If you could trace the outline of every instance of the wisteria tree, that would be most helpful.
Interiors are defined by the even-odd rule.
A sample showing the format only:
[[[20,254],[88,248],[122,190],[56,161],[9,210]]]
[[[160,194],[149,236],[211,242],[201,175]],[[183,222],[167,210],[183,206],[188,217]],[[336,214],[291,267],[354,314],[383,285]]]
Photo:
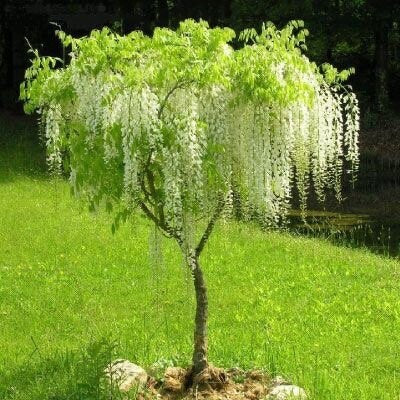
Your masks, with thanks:
[[[104,206],[115,214],[114,227],[138,209],[166,236],[176,241],[193,276],[196,299],[193,361],[193,373],[197,374],[207,368],[207,327],[208,309],[207,290],[199,258],[219,218],[232,205],[232,189],[238,192],[245,209],[255,208],[271,223],[283,217],[288,209],[293,190],[296,186],[304,208],[310,187],[314,187],[318,197],[323,200],[326,187],[334,189],[339,199],[343,169],[356,171],[358,162],[358,146],[359,112],[355,95],[342,84],[351,71],[339,72],[326,64],[321,70],[303,54],[307,32],[300,21],[293,21],[280,31],[271,24],[264,25],[258,35],[253,29],[242,32],[239,38],[243,45],[237,51],[229,44],[236,34],[229,28],[210,29],[205,21],[185,20],[176,31],[158,28],[150,38],[137,31],[121,37],[107,29],[92,32],[90,37],[75,39],[58,31],[62,44],[70,53],[68,63],[48,57],[41,57],[34,49],[32,64],[20,89],[26,112],[38,111],[48,147],[48,161],[54,172],[61,168],[64,153],[68,154],[71,185],[75,193],[87,198],[92,207]]]

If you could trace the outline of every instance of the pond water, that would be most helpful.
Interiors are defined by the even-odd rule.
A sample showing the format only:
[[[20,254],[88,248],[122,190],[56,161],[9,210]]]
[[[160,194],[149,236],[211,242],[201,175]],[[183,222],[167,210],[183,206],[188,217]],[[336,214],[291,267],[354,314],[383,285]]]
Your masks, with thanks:
[[[373,154],[361,154],[359,172],[354,186],[349,182],[345,180],[343,190],[345,201],[340,208],[334,201],[324,206],[330,211],[312,211],[313,207],[320,209],[316,202],[310,204],[311,208],[307,211],[306,224],[302,219],[299,210],[291,210],[289,217],[289,230],[313,237],[325,237],[337,244],[355,247],[367,247],[371,251],[400,258],[400,160],[385,159]]]
[[[324,237],[337,244],[354,247],[365,247],[374,252],[386,255],[400,258],[400,222],[380,217],[371,216],[366,214],[359,214],[343,213],[323,211],[314,211],[308,210],[305,221],[303,221],[299,211],[294,210],[289,213],[289,221],[288,228],[291,232],[295,232],[312,237]]]

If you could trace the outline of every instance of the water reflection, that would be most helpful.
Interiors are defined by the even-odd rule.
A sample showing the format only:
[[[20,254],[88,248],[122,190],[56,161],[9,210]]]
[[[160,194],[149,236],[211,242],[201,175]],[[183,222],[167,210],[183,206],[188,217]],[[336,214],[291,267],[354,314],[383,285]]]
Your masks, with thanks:
[[[376,217],[365,214],[358,214],[342,213],[323,211],[313,211],[309,210],[304,221],[301,216],[300,211],[296,210],[292,210],[289,214],[288,230],[312,237],[324,237],[337,244],[354,247],[366,247],[374,252],[395,257],[400,257],[400,222],[388,219]]]

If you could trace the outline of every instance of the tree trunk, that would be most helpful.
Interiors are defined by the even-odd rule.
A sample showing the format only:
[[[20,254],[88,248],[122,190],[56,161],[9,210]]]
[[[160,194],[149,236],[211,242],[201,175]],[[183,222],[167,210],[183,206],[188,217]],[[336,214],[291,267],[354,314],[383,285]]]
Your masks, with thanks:
[[[208,366],[207,354],[208,352],[208,336],[207,332],[208,310],[208,301],[206,283],[199,262],[199,257],[217,222],[226,204],[226,196],[221,196],[219,200],[213,215],[210,220],[198,244],[194,250],[186,247],[185,242],[179,234],[175,236],[190,269],[193,276],[196,300],[195,326],[194,333],[194,348],[192,360],[192,371],[193,377],[205,370]]]
[[[168,4],[167,0],[158,0],[157,6],[158,8],[158,26],[164,27],[168,27],[169,25],[169,11]]]
[[[232,12],[232,0],[224,0],[223,3],[223,14],[221,20],[222,24],[226,26],[227,25],[229,25],[229,22],[231,18]]]
[[[154,1],[144,0],[138,3],[140,4],[141,8],[141,21],[140,21],[143,25],[142,29],[145,34],[150,35],[153,33],[155,25],[157,12],[156,9],[156,5]]]
[[[194,347],[192,363],[193,361],[193,374],[196,375],[208,367],[207,354],[207,331],[208,309],[208,305],[207,290],[202,270],[199,263],[198,256],[194,255],[190,257],[189,264],[193,275],[196,300],[195,328],[194,333]]]
[[[387,75],[388,75],[388,47],[389,25],[387,21],[381,20],[378,24],[377,29],[375,32],[375,97],[377,109],[380,112],[384,111],[387,107],[389,103]]]
[[[6,86],[7,76],[7,66],[6,62],[7,56],[6,45],[7,47],[6,34],[6,30],[5,9],[5,4],[0,6],[0,91]],[[2,105],[1,102],[4,99],[0,98],[0,106]]]

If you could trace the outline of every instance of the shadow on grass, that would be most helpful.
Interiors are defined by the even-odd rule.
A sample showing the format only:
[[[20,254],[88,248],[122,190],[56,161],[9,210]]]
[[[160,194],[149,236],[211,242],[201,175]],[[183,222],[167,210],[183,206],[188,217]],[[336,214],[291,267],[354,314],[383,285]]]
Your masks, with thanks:
[[[104,371],[106,367],[115,357],[116,343],[105,339],[90,343],[81,351],[72,351],[56,354],[51,357],[41,358],[38,352],[33,356],[22,366],[15,370],[0,372],[0,398],[4,400],[104,400],[115,400],[122,399],[122,394],[108,384],[104,377]]]

